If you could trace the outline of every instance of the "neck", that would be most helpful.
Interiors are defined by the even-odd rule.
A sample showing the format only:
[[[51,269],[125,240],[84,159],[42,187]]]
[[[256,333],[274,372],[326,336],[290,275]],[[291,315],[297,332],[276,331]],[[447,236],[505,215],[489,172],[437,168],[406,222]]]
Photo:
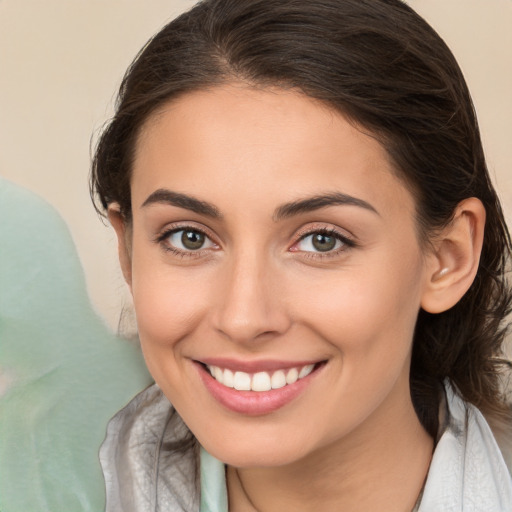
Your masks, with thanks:
[[[270,512],[288,510],[314,511],[325,510],[398,512],[411,512],[421,491],[428,471],[433,449],[433,441],[420,424],[410,399],[390,396],[369,418],[349,435],[327,446],[320,448],[303,459],[284,466],[275,467],[241,468],[228,467],[227,476],[230,512]]]

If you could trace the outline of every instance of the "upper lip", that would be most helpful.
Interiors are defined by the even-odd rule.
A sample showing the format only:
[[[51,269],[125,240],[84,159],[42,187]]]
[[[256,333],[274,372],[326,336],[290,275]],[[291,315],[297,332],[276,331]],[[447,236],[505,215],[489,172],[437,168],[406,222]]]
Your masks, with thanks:
[[[195,360],[198,362],[208,366],[215,366],[224,369],[228,369],[232,371],[240,371],[248,373],[255,373],[264,371],[269,372],[286,369],[295,368],[299,368],[307,365],[321,363],[322,359],[315,359],[291,361],[279,360],[266,360],[244,361],[236,359],[214,357]]]

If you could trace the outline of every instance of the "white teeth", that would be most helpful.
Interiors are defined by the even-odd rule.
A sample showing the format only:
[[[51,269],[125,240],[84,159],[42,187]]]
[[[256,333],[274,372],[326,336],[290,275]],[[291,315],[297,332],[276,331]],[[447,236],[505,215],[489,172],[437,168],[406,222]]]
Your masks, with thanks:
[[[228,369],[223,369],[216,366],[208,366],[208,369],[215,380],[229,388],[234,388],[240,391],[248,391],[250,390],[258,392],[268,391],[272,389],[279,389],[287,385],[293,384],[299,380],[309,375],[314,369],[315,364],[311,364],[297,368],[291,368],[287,370],[280,370],[274,371],[271,375],[267,372],[258,372],[252,375],[242,371],[238,371],[234,372]]]
[[[300,370],[298,378],[301,379],[305,377],[311,373],[314,367],[313,363],[309,365],[305,366]]]
[[[254,391],[267,391],[272,389],[271,382],[271,378],[267,372],[259,372],[255,374],[254,373],[251,384],[251,389]]]
[[[286,375],[286,381],[288,385],[295,383],[298,379],[299,372],[298,371],[296,368],[293,368],[289,370]]]
[[[251,390],[251,376],[247,373],[239,371],[237,371],[234,375],[234,388],[237,390],[247,390],[245,391]]]
[[[223,374],[224,374],[223,370],[221,368],[217,367],[212,367],[213,373],[214,378],[218,381],[222,383],[224,382]]]
[[[273,373],[271,380],[271,385],[272,389],[278,389],[284,387],[286,384],[286,377],[284,371],[280,370],[277,371]]]
[[[223,382],[222,382],[226,387],[233,388],[234,386],[234,376],[232,372],[230,370],[226,369],[223,373]]]

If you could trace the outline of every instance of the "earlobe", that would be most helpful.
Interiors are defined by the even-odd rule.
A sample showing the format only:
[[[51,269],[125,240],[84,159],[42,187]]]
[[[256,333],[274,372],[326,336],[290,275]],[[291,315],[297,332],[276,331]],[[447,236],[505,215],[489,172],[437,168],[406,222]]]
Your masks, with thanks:
[[[125,218],[120,211],[119,205],[116,202],[108,206],[108,218],[117,235],[118,245],[118,252],[120,264],[123,274],[125,280],[131,289],[132,276],[131,267],[131,237],[130,228]]]
[[[434,248],[428,259],[427,281],[422,297],[421,305],[424,310],[431,313],[440,313],[453,307],[463,296],[473,283],[478,269],[483,241],[486,214],[484,206],[478,198],[468,198],[460,203],[457,207],[452,221],[433,242]]]

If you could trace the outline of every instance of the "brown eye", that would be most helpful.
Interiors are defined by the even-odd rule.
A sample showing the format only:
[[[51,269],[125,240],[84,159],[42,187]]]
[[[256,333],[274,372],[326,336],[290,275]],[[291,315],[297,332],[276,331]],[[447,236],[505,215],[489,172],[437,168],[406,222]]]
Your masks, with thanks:
[[[349,247],[352,243],[344,237],[336,233],[317,231],[304,236],[300,239],[298,243],[294,245],[295,249],[302,252],[319,253],[323,253],[334,252],[341,249],[345,246]]]
[[[311,253],[311,256],[323,254],[328,255],[336,255],[337,253],[356,246],[356,244],[349,238],[334,230],[326,230],[320,229],[317,231],[311,231],[307,234],[302,236],[300,240],[293,245],[290,250],[294,252],[298,251],[306,253]]]
[[[200,231],[195,229],[177,229],[162,237],[162,242],[164,242],[166,246],[182,252],[192,252],[215,247],[215,244],[210,239],[210,238]]]
[[[325,252],[330,251],[334,249],[338,240],[335,237],[326,235],[321,233],[313,234],[311,242],[313,247],[320,252]]]
[[[196,250],[200,249],[204,245],[205,239],[205,235],[199,232],[195,231],[188,231],[184,230],[182,233],[181,240],[182,244],[186,249],[191,250]]]

